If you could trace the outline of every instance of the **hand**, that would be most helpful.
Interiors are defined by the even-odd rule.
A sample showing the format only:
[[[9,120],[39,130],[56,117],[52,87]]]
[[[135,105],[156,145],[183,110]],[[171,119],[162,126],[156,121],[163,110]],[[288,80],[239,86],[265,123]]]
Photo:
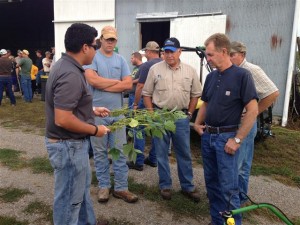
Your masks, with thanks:
[[[194,128],[197,133],[201,136],[203,134],[206,127],[205,125],[194,124]]]
[[[105,135],[109,132],[110,132],[110,129],[103,125],[98,125],[98,131],[96,135],[94,136],[101,137]]]
[[[138,109],[138,105],[133,105],[133,110],[137,110]]]
[[[94,114],[97,116],[104,117],[109,116],[110,114],[110,110],[104,107],[93,107]]]
[[[239,149],[240,145],[241,144],[237,144],[233,138],[229,138],[225,146],[225,149],[224,149],[226,153],[233,155],[234,155],[237,150]]]

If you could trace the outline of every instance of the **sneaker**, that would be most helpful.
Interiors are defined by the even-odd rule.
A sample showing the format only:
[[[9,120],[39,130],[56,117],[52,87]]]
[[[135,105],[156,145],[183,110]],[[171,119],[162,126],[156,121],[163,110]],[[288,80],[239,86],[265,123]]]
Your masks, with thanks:
[[[110,192],[108,188],[100,188],[98,192],[98,202],[100,203],[104,203],[108,201],[109,199],[109,194]]]
[[[171,200],[172,192],[171,194],[171,189],[161,189],[160,192],[161,195],[164,200]]]
[[[144,164],[148,165],[152,167],[157,167],[157,164],[150,161],[149,157],[147,157],[146,159],[145,157]]]
[[[134,194],[127,190],[123,191],[114,191],[113,194],[114,197],[122,199],[126,202],[129,203],[136,203],[134,202],[138,201],[138,199],[137,195]]]
[[[184,191],[183,190],[181,191],[183,195],[187,196],[189,198],[195,202],[198,203],[200,200],[200,194],[198,190],[196,189],[190,192]]]
[[[139,171],[143,171],[143,166],[136,165],[136,164],[130,161],[125,163],[127,164],[127,165],[129,169],[134,169]]]

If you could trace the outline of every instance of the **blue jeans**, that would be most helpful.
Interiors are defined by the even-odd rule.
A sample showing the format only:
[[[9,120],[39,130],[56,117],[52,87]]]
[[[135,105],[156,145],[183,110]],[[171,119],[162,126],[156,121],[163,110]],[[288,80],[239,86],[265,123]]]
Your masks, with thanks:
[[[51,164],[54,169],[55,187],[54,194],[53,217],[54,225],[88,225],[86,224],[94,225],[96,224],[96,220],[93,208],[93,204],[90,198],[91,173],[88,154],[88,139],[78,140],[62,140],[54,142],[45,137],[45,142]]]
[[[108,156],[108,149],[116,148],[121,150],[120,156],[118,160],[113,160],[112,164],[114,172],[114,190],[119,191],[128,190],[128,167],[126,163],[126,157],[123,153],[123,146],[126,142],[126,132],[124,127],[108,134],[102,137],[91,137],[91,142],[94,153],[94,159],[96,174],[99,184],[98,183],[99,188],[105,189],[111,187],[110,176],[110,170]],[[108,117],[104,118],[96,117],[94,122],[98,125],[103,125],[107,126],[111,125],[119,119],[116,117]]]
[[[16,102],[14,94],[12,90],[12,79],[11,77],[7,77],[3,76],[2,78],[0,75],[0,106],[2,101],[4,88],[6,87],[6,89],[9,95],[10,101],[11,104],[14,105],[16,104]]]
[[[158,165],[159,183],[159,189],[171,189],[172,185],[172,181],[170,171],[168,152],[170,140],[171,137],[173,141],[174,150],[176,157],[177,163],[178,175],[181,187],[181,190],[189,192],[195,189],[193,182],[193,175],[191,155],[190,144],[190,133],[189,118],[177,120],[175,124],[176,126],[176,133],[169,132],[161,139],[157,137],[154,137],[154,142],[155,146]]]
[[[243,141],[239,149],[238,167],[239,177],[239,184],[240,196],[241,204],[242,204],[247,201],[247,197],[246,196],[242,194],[242,192],[246,194],[248,193],[248,189],[249,177],[250,176],[253,157],[254,151],[254,139],[256,135],[257,131],[257,125],[256,120],[252,128],[247,136]]]
[[[210,134],[205,131],[202,137],[201,142],[201,146],[203,161],[204,175],[209,202],[210,208],[210,213],[213,225],[223,225],[224,222],[219,212],[222,212],[240,208],[240,204],[238,182],[238,164],[239,150],[233,155],[227,154],[224,149],[225,146],[228,139],[234,137],[236,133],[232,132],[217,134]],[[234,217],[236,225],[241,225],[241,215],[235,215]]]
[[[32,94],[31,79],[29,76],[21,75],[21,85],[24,96],[24,100],[27,102],[31,102],[32,100],[32,96],[33,98]]]

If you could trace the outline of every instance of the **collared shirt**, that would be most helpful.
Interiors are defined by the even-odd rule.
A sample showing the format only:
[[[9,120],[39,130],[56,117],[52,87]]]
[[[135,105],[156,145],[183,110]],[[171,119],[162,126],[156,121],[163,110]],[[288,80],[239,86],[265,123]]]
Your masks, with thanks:
[[[90,124],[94,124],[94,114],[92,108],[92,94],[89,89],[84,74],[84,70],[80,64],[75,59],[68,55],[63,53],[61,58],[55,65],[51,71],[46,86],[45,100],[46,112],[46,137],[58,139],[78,139],[85,138],[88,134],[80,133],[74,133],[56,125],[55,121],[54,108],[68,111],[72,111],[75,116],[80,120]]]
[[[172,69],[164,60],[154,65],[150,68],[146,82],[141,95],[152,97],[152,103],[161,108],[166,108],[170,110],[175,108],[175,107],[179,110],[184,109],[188,109],[191,97],[200,97],[202,92],[201,84],[199,80],[198,76],[194,68],[184,63],[180,62],[179,66],[175,69]]]
[[[222,126],[227,126],[238,125],[240,122],[241,116],[243,109],[250,101],[254,99],[258,99],[256,91],[253,80],[249,71],[243,68],[233,65],[222,72],[215,70],[208,74],[205,83],[201,99],[205,102],[207,102],[206,112],[205,123],[211,126],[219,127]]]
[[[278,91],[278,89],[276,86],[270,79],[262,69],[258,66],[254,64],[247,62],[245,58],[242,63],[241,62],[240,67],[244,68],[250,71],[251,74],[254,81],[254,82],[258,96],[260,100],[268,96],[276,91]]]

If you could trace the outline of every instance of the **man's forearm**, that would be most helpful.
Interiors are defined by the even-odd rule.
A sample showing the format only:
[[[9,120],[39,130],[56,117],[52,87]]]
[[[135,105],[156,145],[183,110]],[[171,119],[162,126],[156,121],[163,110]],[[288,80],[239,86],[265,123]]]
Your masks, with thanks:
[[[275,91],[275,92],[266,97],[262,99],[258,102],[258,108],[259,114],[266,110],[266,109],[274,103],[279,95],[279,91]]]
[[[116,92],[114,93],[122,92],[126,90],[131,90],[132,86],[132,80],[131,82],[125,81],[121,81],[121,82],[117,84],[104,89],[104,91],[111,92]]]
[[[198,101],[198,97],[192,97],[190,100],[189,107],[188,108],[188,112],[193,113],[194,112]]]
[[[197,118],[196,116],[195,123],[196,125],[200,125],[203,124],[203,123],[205,119],[206,111],[206,107],[207,103],[204,102],[201,106],[198,111]]]
[[[140,83],[138,83],[136,88],[134,101],[134,105],[138,105],[139,102],[141,98],[142,90],[144,85]]]
[[[143,99],[144,97],[144,104],[147,110],[148,109],[149,111],[153,111],[152,97],[148,96],[144,96]]]
[[[85,72],[85,76],[89,84],[94,88],[102,90],[103,89],[110,87],[119,83],[120,83],[120,80],[116,80],[112,79],[104,78],[100,76],[96,73],[96,71],[89,69],[88,68]]]

